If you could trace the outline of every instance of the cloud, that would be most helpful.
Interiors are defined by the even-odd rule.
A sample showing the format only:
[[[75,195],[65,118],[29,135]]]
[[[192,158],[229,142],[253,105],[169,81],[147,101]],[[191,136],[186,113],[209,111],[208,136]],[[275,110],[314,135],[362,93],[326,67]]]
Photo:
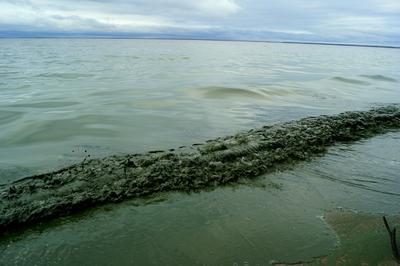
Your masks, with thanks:
[[[8,25],[8,27],[21,28],[25,28],[26,30],[73,31],[77,32],[82,31],[113,31],[130,32],[159,31],[172,28],[183,29],[206,29],[211,28],[211,26],[189,21],[182,22],[172,16],[165,16],[165,14],[175,13],[187,16],[189,14],[192,16],[224,16],[237,11],[239,7],[233,2],[229,0],[211,1],[188,1],[177,3],[180,1],[165,1],[166,4],[162,5],[160,0],[146,1],[119,2],[103,1],[92,1],[88,0],[80,2],[73,7],[67,1],[50,1],[40,0],[24,1],[20,0],[18,1],[7,1],[0,3],[0,25]],[[159,8],[150,12],[151,5],[159,6]]]
[[[306,32],[311,34],[295,36],[287,36],[292,39],[308,41],[337,42],[383,44],[383,43],[400,45],[398,42],[400,35],[400,8],[399,10],[400,2],[396,0],[356,0],[348,1],[326,0],[271,0],[267,1],[251,0],[246,0],[246,5],[239,2],[243,9],[241,16],[248,19],[240,19],[241,26],[250,29],[262,27],[290,32]]]
[[[381,32],[381,33],[393,31],[395,29],[388,27],[388,23],[384,17],[366,16],[338,16],[328,21],[323,25],[328,28],[335,29],[345,32],[361,32],[365,33],[374,32]]]
[[[390,13],[398,15],[400,14],[400,1],[386,0],[374,0],[373,3],[373,4],[378,10],[379,11],[386,13]]]
[[[164,36],[202,38],[269,40],[327,41],[334,42],[379,43],[397,43],[400,38],[400,2],[396,0],[356,0],[348,1],[326,0],[84,0],[78,1],[56,0],[1,0],[0,5],[0,31],[13,30],[23,31],[70,32],[99,33],[142,34],[142,36],[158,34]]]

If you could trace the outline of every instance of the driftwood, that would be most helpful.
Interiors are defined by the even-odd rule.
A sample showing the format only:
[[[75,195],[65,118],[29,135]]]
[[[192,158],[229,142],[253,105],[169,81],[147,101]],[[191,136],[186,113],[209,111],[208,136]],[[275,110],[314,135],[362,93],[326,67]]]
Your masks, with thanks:
[[[399,250],[397,245],[396,234],[396,228],[391,229],[389,225],[385,216],[383,216],[383,220],[386,228],[388,232],[390,239],[392,251],[393,255],[398,262],[400,262],[400,257]]]

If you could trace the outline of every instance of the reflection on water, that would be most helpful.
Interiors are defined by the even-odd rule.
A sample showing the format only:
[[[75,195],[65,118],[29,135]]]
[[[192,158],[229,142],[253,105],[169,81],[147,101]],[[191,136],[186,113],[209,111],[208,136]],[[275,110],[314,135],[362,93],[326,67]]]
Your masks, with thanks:
[[[399,103],[399,49],[317,46],[255,43],[182,41],[168,41],[146,40],[0,40],[0,185],[30,174],[50,170],[83,160],[88,153],[93,157],[101,157],[109,154],[174,148],[266,124],[322,114],[331,114],[347,110],[364,109],[376,104]],[[395,132],[354,144],[332,147],[328,155],[300,165],[291,170],[268,175],[248,184],[189,195],[179,194],[160,195],[167,200],[158,202],[132,201],[117,205],[105,206],[90,212],[37,226],[20,235],[13,236],[0,242],[0,265],[80,265],[84,264],[157,265],[265,265],[273,261],[293,262],[327,254],[335,248],[337,236],[321,219],[324,212],[338,207],[376,213],[397,214],[400,194],[400,149],[399,134]]]

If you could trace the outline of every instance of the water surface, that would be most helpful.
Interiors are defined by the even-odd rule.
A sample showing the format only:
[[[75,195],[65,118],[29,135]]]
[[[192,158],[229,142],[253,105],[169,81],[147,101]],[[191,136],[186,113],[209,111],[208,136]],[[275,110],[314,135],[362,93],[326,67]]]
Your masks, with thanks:
[[[30,174],[51,170],[82,160],[88,154],[99,157],[111,154],[173,148],[267,124],[321,114],[332,114],[347,110],[362,110],[377,105],[400,102],[400,50],[365,47],[321,46],[296,44],[147,40],[1,39],[0,44],[0,185]],[[330,148],[328,155],[299,165],[292,169],[264,176],[248,184],[191,194],[164,194],[155,199],[129,201],[118,205],[109,205],[78,215],[43,224],[0,241],[0,262],[7,265],[246,265],[265,265],[274,261],[295,262],[329,254],[339,243],[335,231],[321,219],[327,210],[347,209],[368,213],[399,214],[398,203],[400,199],[400,159],[399,132],[394,132],[353,144],[343,144]],[[386,245],[378,247],[383,253]]]
[[[400,98],[399,85],[400,77],[399,70],[400,53],[398,49],[383,49],[379,48],[233,42],[142,40],[26,39],[1,39],[0,47],[0,181],[14,179],[27,174],[45,171],[82,160],[84,156],[81,151],[87,150],[93,157],[122,152],[141,152],[151,149],[169,148],[204,140],[260,125],[312,115],[334,113],[345,110],[362,109],[377,103],[398,102]]]

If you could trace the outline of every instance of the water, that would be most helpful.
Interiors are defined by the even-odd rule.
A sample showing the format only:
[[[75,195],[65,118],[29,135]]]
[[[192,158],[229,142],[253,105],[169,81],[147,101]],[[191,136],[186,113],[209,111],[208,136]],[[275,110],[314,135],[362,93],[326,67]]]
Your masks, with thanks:
[[[172,148],[270,123],[314,115],[336,113],[347,110],[363,110],[375,105],[400,102],[400,50],[395,49],[231,42],[144,40],[2,39],[0,43],[0,183],[6,183],[26,175],[47,171],[83,160],[87,153],[99,157],[110,154]],[[0,242],[0,262],[19,265],[91,265],[128,264],[165,265],[266,265],[272,260],[293,262],[327,254],[337,245],[337,236],[321,218],[325,211],[340,207],[370,213],[399,214],[398,204],[400,197],[400,158],[399,133],[394,132],[352,145],[340,145],[332,148],[327,156],[300,165],[294,169],[262,177],[254,183],[189,195],[177,194],[160,195],[160,200],[133,201],[109,206],[35,227],[21,235],[17,235]]]
[[[82,160],[84,149],[96,156],[124,152],[141,152],[151,149],[169,148],[235,132],[263,124],[317,114],[336,113],[344,110],[361,109],[373,104],[399,101],[399,50],[371,48],[228,42],[135,40],[92,40],[36,39],[14,40],[2,39],[0,43],[0,163],[1,181],[8,181],[24,175],[45,171]]]

